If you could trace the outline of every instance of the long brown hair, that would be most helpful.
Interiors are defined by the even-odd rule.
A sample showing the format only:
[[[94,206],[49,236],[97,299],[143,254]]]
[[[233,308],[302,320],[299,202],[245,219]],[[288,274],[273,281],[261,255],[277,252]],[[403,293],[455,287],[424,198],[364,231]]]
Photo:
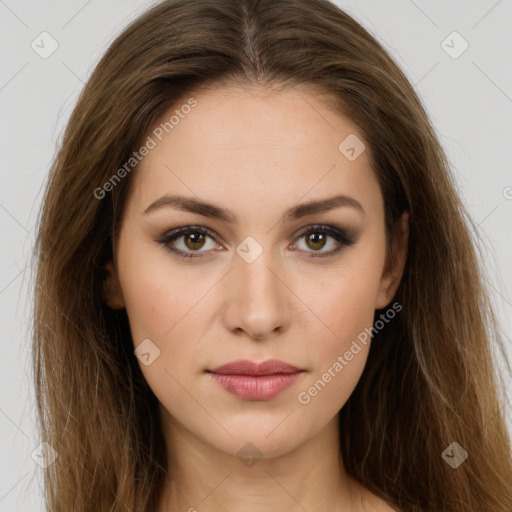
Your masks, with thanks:
[[[135,360],[126,311],[109,309],[104,302],[105,263],[113,260],[124,205],[136,166],[108,189],[104,186],[140,147],[158,118],[184,96],[206,86],[310,87],[331,95],[331,108],[355,122],[364,135],[374,171],[383,192],[387,240],[392,240],[395,221],[404,210],[410,211],[409,251],[404,275],[395,298],[403,307],[399,315],[374,337],[367,363],[358,385],[340,412],[341,456],[349,475],[402,511],[505,512],[512,511],[512,454],[499,393],[503,386],[492,356],[494,343],[503,344],[482,274],[482,258],[471,236],[479,234],[460,201],[447,160],[420,100],[400,69],[381,46],[364,28],[328,0],[165,0],[141,15],[114,40],[86,83],[70,119],[51,169],[38,223],[34,309],[33,360],[39,422],[42,438],[58,452],[58,459],[45,470],[45,500],[49,512],[122,511],[155,511],[168,467],[156,399]],[[456,441],[469,455],[456,470],[447,463],[443,452]]]

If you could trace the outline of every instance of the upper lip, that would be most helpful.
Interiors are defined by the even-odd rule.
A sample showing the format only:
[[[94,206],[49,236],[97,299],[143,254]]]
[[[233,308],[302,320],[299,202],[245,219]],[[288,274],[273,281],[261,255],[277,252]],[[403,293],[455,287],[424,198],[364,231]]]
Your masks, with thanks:
[[[257,376],[262,375],[287,374],[299,373],[303,370],[280,360],[274,359],[270,359],[259,363],[249,360],[236,360],[208,371],[212,373],[231,375],[253,375]]]

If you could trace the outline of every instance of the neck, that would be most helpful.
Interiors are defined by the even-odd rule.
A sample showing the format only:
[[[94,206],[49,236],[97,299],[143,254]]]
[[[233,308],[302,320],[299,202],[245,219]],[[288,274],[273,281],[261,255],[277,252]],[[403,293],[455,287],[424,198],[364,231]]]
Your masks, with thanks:
[[[359,510],[355,503],[360,497],[359,485],[347,475],[341,461],[339,445],[339,424],[337,415],[320,431],[290,451],[268,458],[246,445],[247,440],[232,443],[238,447],[229,453],[209,444],[198,438],[171,417],[167,411],[162,410],[163,427],[166,440],[169,471],[157,512],[174,512],[206,510],[210,512],[227,512],[243,510],[247,512],[261,512],[271,510],[286,512],[305,510],[309,512],[329,510]],[[245,445],[244,455],[237,456],[238,450]]]

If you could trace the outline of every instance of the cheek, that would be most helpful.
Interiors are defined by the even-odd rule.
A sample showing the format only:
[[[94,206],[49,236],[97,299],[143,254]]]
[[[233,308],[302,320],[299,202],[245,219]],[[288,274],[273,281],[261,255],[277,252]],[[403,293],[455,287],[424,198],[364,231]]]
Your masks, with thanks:
[[[119,247],[119,274],[134,347],[140,350],[144,347],[144,353],[150,352],[151,365],[145,365],[143,360],[139,357],[139,366],[151,387],[168,386],[172,380],[168,372],[172,374],[176,373],[176,368],[197,368],[198,354],[201,347],[195,340],[201,340],[200,328],[204,323],[201,318],[201,307],[204,302],[203,297],[214,284],[214,276],[199,276],[176,264],[172,264],[172,255],[152,242],[132,242],[142,235],[126,231],[121,237]]]
[[[327,310],[325,319],[334,333],[329,331],[316,342],[311,344],[310,356],[314,362],[314,368],[299,390],[296,398],[299,405],[309,417],[316,418],[315,422],[325,423],[331,419],[344,405],[357,385],[365,366],[371,343],[370,329],[373,321],[374,311],[368,302],[358,303],[352,295],[349,299],[345,298],[338,298],[336,305]]]
[[[310,344],[309,354],[315,363],[313,372],[300,390],[297,400],[303,406],[307,406],[308,412],[326,421],[340,410],[348,399],[356,386],[364,369],[370,347],[371,333],[375,311],[375,302],[380,282],[380,259],[368,257],[360,257],[329,275],[316,282],[317,286],[313,287],[313,282],[308,289],[303,289],[304,296],[308,298],[307,304],[316,315],[313,321],[321,330],[314,337],[311,323],[309,338],[316,341]]]
[[[204,303],[201,299],[214,284],[210,277],[211,283],[187,282],[186,272],[181,272],[179,279],[176,278],[176,266],[173,273],[169,273],[170,266],[163,261],[155,261],[149,266],[146,259],[146,264],[138,266],[130,264],[125,267],[126,276],[130,276],[126,281],[123,291],[134,347],[139,354],[150,353],[149,359],[138,356],[138,364],[145,379],[159,401],[175,414],[180,411],[188,411],[198,415],[204,413],[190,397],[186,390],[190,388],[190,381],[200,375],[203,369],[200,362],[204,349],[201,328],[204,324]]]
[[[160,363],[165,362],[166,366],[174,367],[191,363],[197,363],[197,357],[201,350],[204,325],[207,318],[207,313],[204,309],[208,302],[207,293],[214,285],[212,278],[202,282],[188,282],[183,276],[179,279],[170,275],[160,274],[154,266],[151,270],[146,267],[138,273],[133,272],[131,284],[127,289],[125,296],[126,309],[135,348],[143,340],[149,338],[160,349]]]
[[[182,318],[186,320],[186,315],[201,298],[207,283],[203,286],[204,280],[193,279],[192,273],[185,266],[174,263],[174,256],[162,246],[149,239],[148,235],[127,227],[121,233],[119,248],[119,271],[125,305],[135,345],[145,338],[153,338],[161,341],[167,336],[171,336]]]
[[[317,359],[325,364],[327,359],[332,357],[334,353],[345,352],[362,331],[372,326],[375,310],[376,299],[380,284],[379,262],[369,260],[365,261],[361,258],[352,265],[348,264],[321,277],[310,281],[302,289],[302,296],[307,298],[307,304],[314,313],[320,328],[322,342],[313,344],[317,355]]]

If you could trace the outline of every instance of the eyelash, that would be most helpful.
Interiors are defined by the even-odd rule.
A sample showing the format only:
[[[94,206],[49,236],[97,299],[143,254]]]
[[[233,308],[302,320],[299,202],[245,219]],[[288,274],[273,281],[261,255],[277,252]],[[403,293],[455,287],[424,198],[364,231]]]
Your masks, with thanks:
[[[354,244],[356,240],[345,232],[333,226],[325,225],[313,225],[305,229],[296,236],[296,242],[306,235],[317,233],[325,234],[335,239],[341,245],[337,248],[326,253],[315,253],[315,251],[302,251],[311,253],[308,258],[328,257],[333,256],[339,252],[343,247],[347,247]],[[163,234],[157,241],[166,247],[166,249],[178,255],[184,259],[202,258],[204,256],[200,253],[207,251],[184,251],[172,247],[170,243],[188,234],[199,234],[206,235],[213,239],[215,239],[209,229],[198,226],[186,226]],[[198,252],[201,254],[195,255],[193,252]]]

